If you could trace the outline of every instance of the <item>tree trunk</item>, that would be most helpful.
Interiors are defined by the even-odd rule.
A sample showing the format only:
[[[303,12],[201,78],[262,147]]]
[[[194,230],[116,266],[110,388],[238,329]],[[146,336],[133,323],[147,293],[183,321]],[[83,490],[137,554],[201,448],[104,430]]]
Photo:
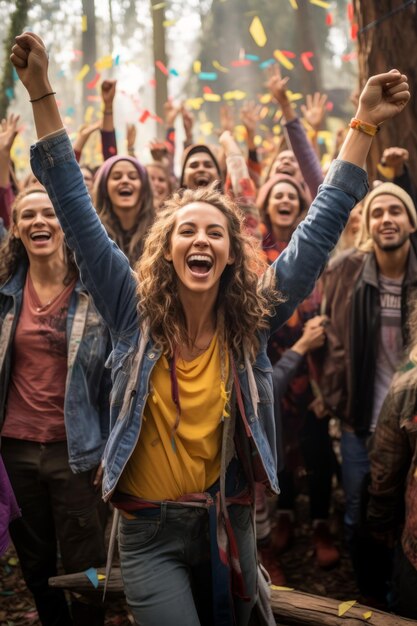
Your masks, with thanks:
[[[5,50],[3,71],[1,80],[0,91],[0,120],[6,117],[10,100],[14,97],[14,88],[13,67],[9,59],[15,36],[20,34],[25,26],[27,21],[27,17],[30,1],[28,0],[16,0],[15,10],[12,16],[7,36],[4,42],[4,50]]]
[[[355,18],[359,26],[358,41],[358,55],[360,88],[364,85],[369,76],[395,68],[408,75],[408,81],[412,89],[417,83],[416,47],[417,31],[417,13],[416,4],[410,0],[354,0]],[[385,122],[373,143],[367,163],[370,180],[377,178],[376,167],[383,150],[388,147],[395,146],[406,148],[410,155],[410,172],[416,183],[417,159],[417,99],[414,93],[410,102],[404,111],[392,121]]]
[[[151,0],[151,9],[153,24],[153,50],[154,62],[160,61],[166,68],[167,60],[165,46],[165,29],[163,25],[165,18],[165,12],[163,4],[158,0]],[[155,112],[159,117],[164,118],[164,105],[168,98],[167,77],[161,70],[155,67],[155,77],[156,81],[155,94]],[[164,130],[163,125],[157,123],[158,138],[162,139]],[[153,10],[156,5],[157,9]]]
[[[83,93],[82,95],[84,106],[87,101],[88,90],[87,86],[88,80],[95,76],[95,71],[94,64],[97,59],[96,36],[95,7],[95,0],[82,0],[83,15],[86,16],[87,22],[87,30],[82,33],[82,50],[83,54],[82,61],[82,66],[88,64],[90,68],[89,72],[83,80]]]

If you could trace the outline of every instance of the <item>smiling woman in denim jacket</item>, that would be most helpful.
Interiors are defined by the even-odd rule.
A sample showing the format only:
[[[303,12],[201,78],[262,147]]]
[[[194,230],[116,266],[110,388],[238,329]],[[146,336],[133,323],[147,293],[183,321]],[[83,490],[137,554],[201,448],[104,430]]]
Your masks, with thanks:
[[[110,377],[104,366],[109,350],[109,333],[78,277],[78,272],[49,198],[44,188],[37,186],[23,191],[14,201],[10,231],[0,251],[0,416],[1,452],[22,516],[10,524],[10,533],[18,554],[24,578],[34,597],[40,620],[44,626],[61,625],[91,626],[105,623],[103,607],[73,600],[70,614],[64,592],[48,588],[48,578],[57,574],[57,540],[64,572],[71,573],[103,565],[105,561],[104,532],[105,510],[99,494],[101,478],[101,459],[109,428],[109,407]]]
[[[396,71],[370,78],[362,95],[358,111],[362,132],[352,129],[321,190],[284,252],[259,281],[254,266],[255,256],[234,204],[211,188],[187,192],[172,199],[151,228],[143,254],[134,274],[122,252],[109,240],[91,204],[58,111],[47,73],[47,54],[42,40],[32,33],[18,36],[10,57],[32,101],[39,142],[32,149],[32,168],[50,195],[70,247],[74,250],[83,281],[110,329],[113,341],[111,412],[112,431],[104,454],[103,494],[121,511],[119,534],[121,566],[127,600],[137,622],[142,625],[248,624],[258,597],[256,549],[253,525],[253,482],[262,480],[272,492],[278,493],[276,448],[271,369],[266,353],[267,338],[310,292],[348,217],[349,211],[367,191],[366,173],[361,169],[377,124],[402,109],[410,96],[405,76]]]

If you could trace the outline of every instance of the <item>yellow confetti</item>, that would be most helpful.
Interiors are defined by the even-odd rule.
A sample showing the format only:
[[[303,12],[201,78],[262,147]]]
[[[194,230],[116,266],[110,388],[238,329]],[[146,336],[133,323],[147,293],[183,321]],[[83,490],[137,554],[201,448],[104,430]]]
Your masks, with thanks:
[[[84,120],[86,123],[90,123],[92,121],[92,117],[94,113],[94,107],[92,106],[88,106],[85,112]]]
[[[289,591],[293,591],[294,589],[295,588],[291,588],[284,586],[278,586],[271,584],[270,588],[274,590]]]
[[[176,24],[177,20],[166,20],[164,21],[163,22],[163,27],[166,28],[170,27]]]
[[[372,611],[367,611],[369,612],[363,613],[364,620],[365,619],[367,620],[370,619],[372,615]]]
[[[200,97],[199,98],[187,99],[186,104],[187,108],[189,108],[193,110],[199,110],[204,101],[204,99]]]
[[[338,607],[338,616],[340,617],[342,616],[352,608],[356,603],[356,601],[352,600],[354,601],[348,601],[340,603]]]
[[[268,126],[264,124],[260,124],[259,126],[260,130],[263,130],[265,132],[269,132],[269,128]]]
[[[330,7],[330,3],[322,0],[310,0],[311,5],[315,5],[325,9],[329,9]]]
[[[275,135],[279,135],[281,132],[281,126],[278,124],[277,124],[273,126],[272,130]]]
[[[297,10],[298,9],[298,5],[296,0],[289,0],[290,4],[291,5],[293,9]]]
[[[16,566],[18,563],[18,559],[16,557],[12,557],[8,559],[8,564],[12,566]]]
[[[253,19],[249,28],[249,31],[256,44],[260,47],[264,47],[267,41],[267,38],[261,21],[257,15]]]
[[[98,70],[102,70],[111,68],[113,64],[113,59],[111,55],[107,55],[102,57],[95,62],[95,68]]]
[[[98,577],[99,582],[101,580],[105,580],[106,576],[103,574],[98,574],[97,579]]]
[[[87,64],[85,64],[79,72],[76,77],[76,80],[81,81],[83,80],[88,73],[90,69],[90,66]]]
[[[241,100],[246,98],[247,96],[246,92],[244,92],[239,90],[235,90],[233,91],[229,91],[224,93],[223,95],[223,99],[227,101],[230,100]]]
[[[393,180],[395,176],[395,172],[394,168],[386,166],[384,166],[379,163],[377,165],[377,169],[379,173],[389,180]],[[416,469],[413,477],[417,479],[417,469]]]
[[[262,145],[262,140],[263,142],[262,136],[258,135],[255,135],[254,140],[255,146],[258,147]]]
[[[221,97],[219,94],[207,93],[208,94],[204,94],[204,100],[210,102],[219,102],[221,101]]]
[[[200,129],[203,134],[203,135],[208,136],[212,134],[213,130],[213,123],[211,122],[206,122],[200,125]]]
[[[303,94],[302,94],[298,92],[292,92],[291,90],[287,90],[287,95],[289,99],[291,102],[299,100],[303,98]]]
[[[87,32],[88,28],[88,22],[87,15],[82,15],[82,32]]]
[[[193,62],[193,69],[196,74],[202,73],[201,72],[201,61],[197,60]]]
[[[261,96],[259,100],[261,104],[266,104],[270,103],[272,98],[271,94],[265,94]]]
[[[213,67],[219,71],[226,73],[228,73],[230,70],[227,68],[223,66],[216,60],[215,59],[212,63]]]
[[[279,50],[275,50],[273,53],[275,57],[282,66],[289,70],[291,70],[294,68],[294,64]]]

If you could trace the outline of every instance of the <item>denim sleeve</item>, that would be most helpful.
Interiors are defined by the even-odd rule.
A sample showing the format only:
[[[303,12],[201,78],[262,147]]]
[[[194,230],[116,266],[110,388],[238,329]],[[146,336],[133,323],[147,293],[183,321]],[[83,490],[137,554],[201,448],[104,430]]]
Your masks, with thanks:
[[[45,187],[52,202],[69,246],[74,252],[82,281],[92,297],[95,305],[112,333],[117,334],[132,330],[138,326],[135,294],[136,283],[127,259],[118,247],[110,240],[93,207],[72,147],[66,132],[62,131],[40,141],[31,148],[31,165],[34,174]]]
[[[324,182],[304,219],[294,232],[288,245],[271,267],[275,271],[276,287],[285,300],[276,306],[274,315],[270,320],[270,333],[274,332],[290,317],[296,306],[310,294],[317,279],[325,267],[330,253],[336,244],[349,216],[350,211],[364,196],[368,189],[367,177],[364,170],[348,162],[337,160],[332,163]]]

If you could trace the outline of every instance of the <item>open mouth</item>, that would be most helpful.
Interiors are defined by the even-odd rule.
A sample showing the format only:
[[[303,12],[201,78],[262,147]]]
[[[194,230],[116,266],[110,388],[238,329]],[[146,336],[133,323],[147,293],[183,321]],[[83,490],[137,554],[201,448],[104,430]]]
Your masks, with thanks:
[[[40,242],[47,241],[51,238],[51,234],[49,232],[45,231],[40,231],[33,233],[29,236],[32,241]]]
[[[191,255],[187,260],[187,264],[191,272],[200,276],[207,275],[213,266],[213,262],[211,258],[207,256],[203,255]]]
[[[282,216],[288,216],[292,215],[292,213],[291,209],[287,208],[281,208],[279,209],[278,210],[278,214]]]
[[[119,195],[123,197],[131,197],[133,193],[132,190],[128,189],[123,189],[118,191]]]
[[[195,178],[195,184],[200,187],[201,186],[205,186],[209,185],[211,181],[211,177],[210,177],[207,175],[197,175]]]

